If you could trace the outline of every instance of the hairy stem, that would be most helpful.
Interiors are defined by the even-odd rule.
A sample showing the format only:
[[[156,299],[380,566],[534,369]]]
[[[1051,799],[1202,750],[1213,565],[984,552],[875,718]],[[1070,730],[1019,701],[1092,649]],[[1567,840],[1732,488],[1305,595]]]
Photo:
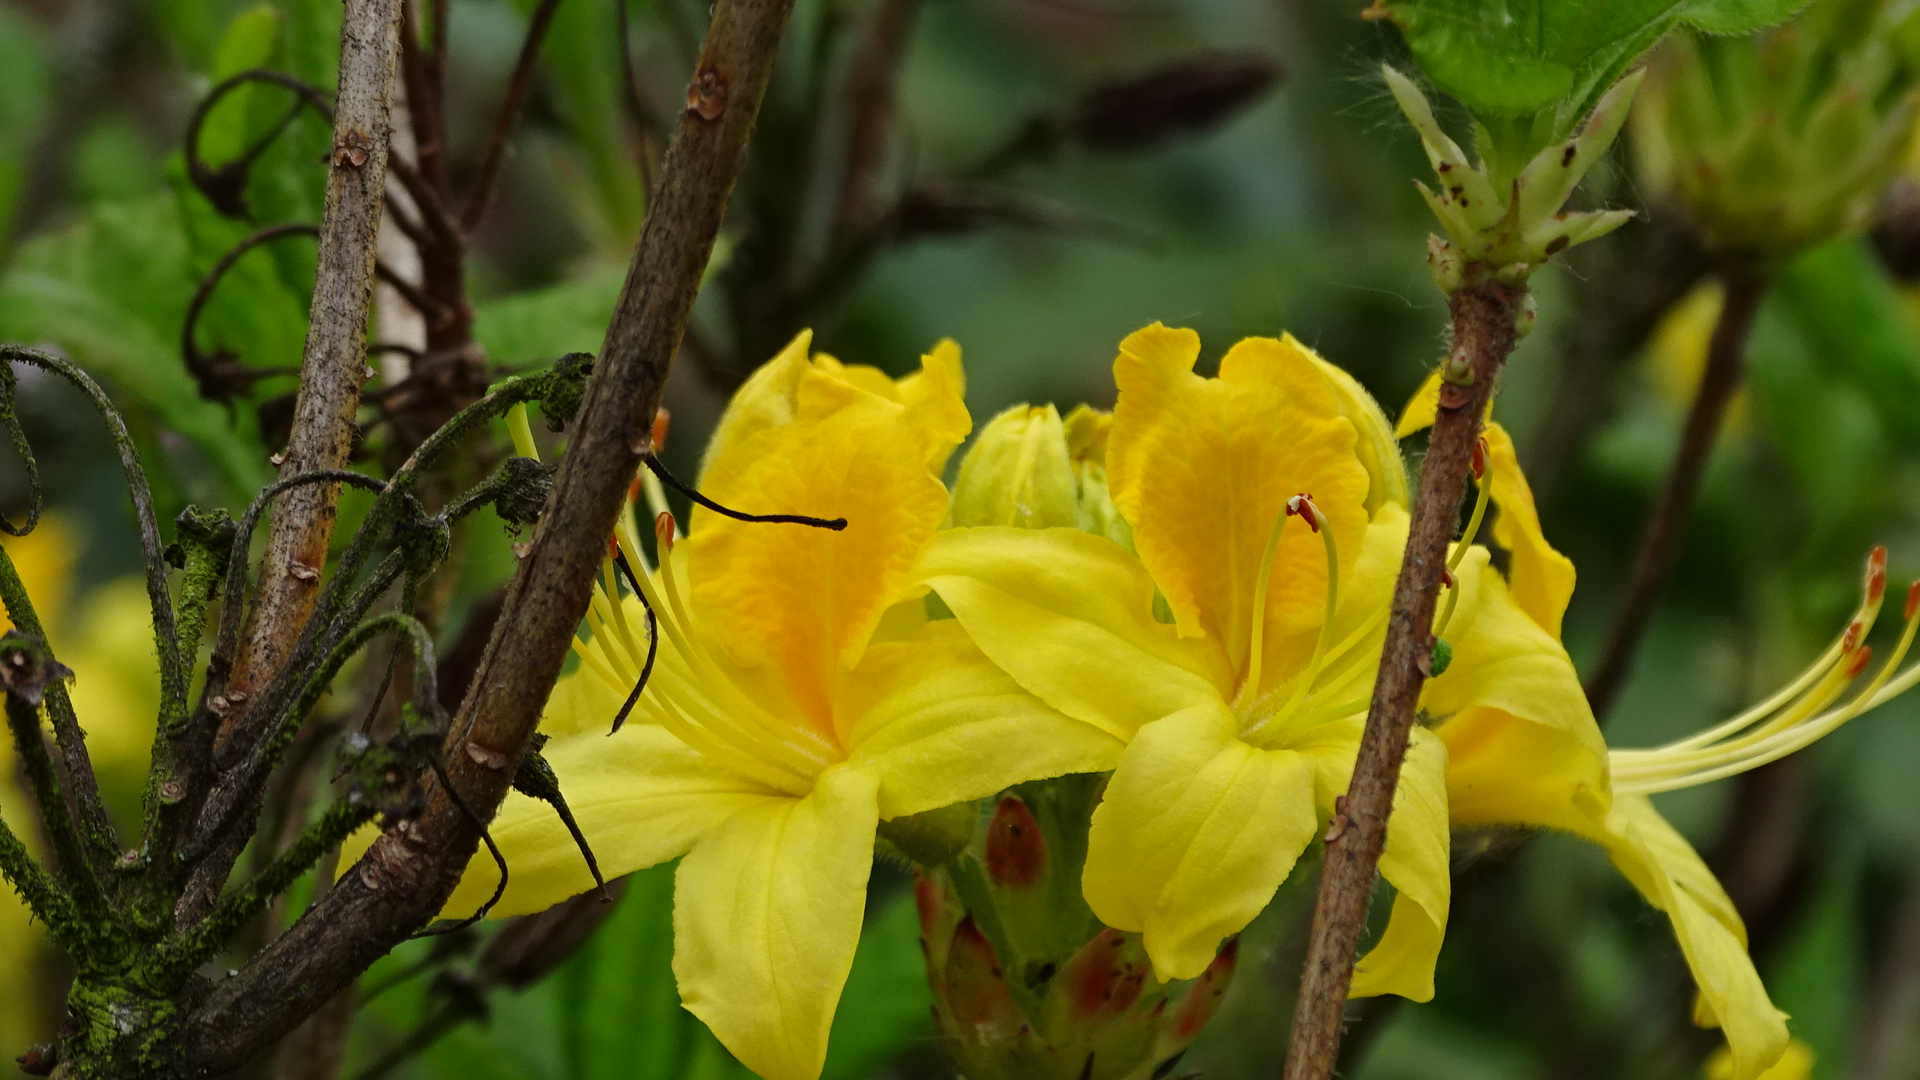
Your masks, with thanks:
[[[382,954],[432,917],[450,893],[480,839],[480,825],[460,808],[464,804],[489,817],[507,791],[588,601],[612,526],[648,441],[664,384],[739,171],[793,0],[721,0],[716,6],[683,113],[567,453],[561,462],[532,544],[507,591],[501,619],[449,734],[446,768],[459,800],[437,784],[420,819],[381,838],[328,896],[237,976],[217,985],[193,1016],[189,1056],[207,1072],[233,1067],[291,1028]]]
[[[1728,269],[1721,274],[1725,287],[1725,301],[1709,343],[1706,366],[1659,500],[1640,541],[1625,598],[1617,613],[1601,657],[1584,686],[1594,715],[1602,724],[1626,682],[1657,601],[1674,566],[1703,477],[1726,412],[1744,377],[1746,344],[1766,288],[1763,278],[1749,272]]]
[[[1396,788],[1421,690],[1429,674],[1434,641],[1431,629],[1448,546],[1456,528],[1474,447],[1499,374],[1515,342],[1514,324],[1525,291],[1487,278],[1458,290],[1449,301],[1454,336],[1447,367],[1467,372],[1461,381],[1444,383],[1413,509],[1409,534],[1395,587],[1379,671],[1352,779],[1331,827],[1286,1062],[1286,1080],[1328,1080],[1338,1062],[1343,1014]]]

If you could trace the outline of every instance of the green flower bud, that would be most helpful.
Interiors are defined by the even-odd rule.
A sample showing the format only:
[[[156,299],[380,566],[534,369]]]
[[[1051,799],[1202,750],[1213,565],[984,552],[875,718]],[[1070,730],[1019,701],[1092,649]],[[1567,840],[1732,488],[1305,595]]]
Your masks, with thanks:
[[[1712,37],[1690,32],[1678,35],[1656,56],[1634,127],[1637,161],[1648,192],[1681,205],[1709,247],[1721,253],[1774,264],[1809,246],[1864,228],[1881,193],[1904,159],[1920,104],[1915,68],[1899,51],[1900,38],[1920,28],[1920,13],[1878,0],[1833,0],[1815,6],[1799,21],[1764,34],[1744,37]]]
[[[1079,886],[1091,813],[1101,794],[1102,777],[1082,775],[1026,784],[997,798],[992,815],[975,815],[976,831],[963,854],[918,877],[916,897],[937,1028],[960,1073],[970,1080],[1146,1080],[1167,1075],[1219,1006],[1237,964],[1237,942],[1229,940],[1208,970],[1195,980],[1163,984],[1155,978],[1140,935],[1102,927],[1086,906]]]
[[[1414,182],[1448,235],[1430,244],[1429,261],[1437,286],[1451,294],[1479,274],[1493,274],[1512,286],[1522,284],[1533,269],[1568,247],[1602,236],[1628,221],[1632,213],[1620,210],[1565,212],[1562,207],[1577,184],[1606,152],[1624,121],[1643,73],[1630,73],[1601,96],[1592,113],[1566,138],[1540,149],[1517,173],[1503,174],[1484,152],[1476,162],[1441,128],[1427,99],[1411,79],[1389,66],[1382,69],[1392,94],[1420,136],[1435,175],[1437,188]],[[1488,136],[1481,130],[1483,149]]]
[[[1075,527],[1079,524],[1077,482],[1069,456],[1063,423],[1055,407],[1017,405],[1001,413],[984,427],[962,461],[952,495],[948,520],[953,527],[998,525],[1026,528]]]

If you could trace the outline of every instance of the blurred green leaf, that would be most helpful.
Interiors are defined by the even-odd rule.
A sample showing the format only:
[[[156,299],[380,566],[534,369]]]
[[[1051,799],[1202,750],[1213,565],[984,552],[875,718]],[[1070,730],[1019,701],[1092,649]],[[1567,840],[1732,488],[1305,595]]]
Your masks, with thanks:
[[[1779,301],[1795,320],[1815,361],[1829,377],[1856,385],[1890,430],[1906,447],[1920,446],[1920,341],[1901,309],[1901,299],[1865,240],[1855,239],[1828,244],[1795,260],[1779,276],[1776,287]]]
[[[568,282],[475,305],[474,335],[492,362],[514,367],[551,360],[573,351],[597,352],[601,347],[624,277],[624,269],[608,266]]]
[[[1865,939],[1860,892],[1863,863],[1858,845],[1848,844],[1829,865],[1828,876],[1782,949],[1779,960],[1767,974],[1767,984],[1777,1006],[1791,1015],[1790,1031],[1813,1049],[1816,1057],[1814,1080],[1838,1080],[1849,1075],[1850,1054],[1860,1013]]]
[[[645,201],[638,164],[638,147],[625,101],[625,73],[619,45],[617,0],[595,3],[562,3],[554,15],[545,47],[543,68],[555,107],[573,140],[570,149],[580,157],[586,194],[598,220],[593,223],[602,241],[624,252],[638,232]],[[644,18],[651,9],[650,0],[627,0],[629,21]],[[531,13],[538,0],[515,0],[521,11]]]
[[[183,311],[194,287],[173,198],[163,195],[137,201],[103,205],[78,224],[27,243],[0,287],[0,339],[52,344],[68,352],[127,404],[148,407],[163,425],[192,442],[209,461],[228,498],[241,503],[268,480],[266,457],[247,411],[230,420],[226,410],[201,398],[182,364],[177,345]]]
[[[229,92],[212,108],[200,132],[200,153],[203,160],[216,166],[239,156],[252,140],[267,130],[274,120],[269,110],[285,108],[279,101],[285,92],[248,83]],[[258,3],[235,16],[227,26],[214,53],[210,80],[215,84],[242,71],[273,66],[278,50],[282,25],[282,13],[269,3]]]
[[[822,1080],[864,1080],[916,1043],[930,1038],[932,1000],[919,938],[918,914],[911,890],[904,890],[869,916],[833,1026]]]

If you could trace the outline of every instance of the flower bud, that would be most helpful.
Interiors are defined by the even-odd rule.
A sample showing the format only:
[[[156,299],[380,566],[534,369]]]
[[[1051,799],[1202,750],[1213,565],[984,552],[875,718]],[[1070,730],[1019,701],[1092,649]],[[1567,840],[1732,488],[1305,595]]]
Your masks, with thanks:
[[[1101,777],[1080,775],[1027,784],[1001,795],[990,818],[982,818],[965,852],[918,878],[916,898],[938,1030],[960,1073],[970,1080],[1138,1080],[1165,1075],[1209,1020],[1233,975],[1238,947],[1230,941],[1200,979],[1166,984],[1156,980],[1140,935],[1103,927],[1085,904],[1080,886],[1087,831],[1104,783]]]
[[[1642,179],[1649,192],[1680,204],[1713,251],[1770,262],[1864,227],[1906,153],[1920,101],[1913,71],[1897,54],[1897,40],[1916,18],[1900,4],[1818,4],[1795,23],[1752,37],[1711,37],[1690,32],[1677,35],[1656,57],[1633,131]]]
[[[985,426],[962,461],[952,495],[950,521],[954,527],[997,525],[1025,528],[1076,527],[1079,517],[1075,475],[1069,457],[1063,424],[1055,407],[1017,405],[1001,413]]]

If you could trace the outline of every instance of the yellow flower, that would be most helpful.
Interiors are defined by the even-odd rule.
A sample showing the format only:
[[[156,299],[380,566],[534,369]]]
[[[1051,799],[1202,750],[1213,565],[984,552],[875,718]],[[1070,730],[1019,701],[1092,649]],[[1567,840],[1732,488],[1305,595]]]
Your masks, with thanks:
[[[1351,776],[1407,529],[1406,478],[1387,419],[1356,382],[1291,339],[1244,339],[1224,356],[1217,379],[1195,375],[1198,335],[1154,325],[1127,338],[1114,365],[1120,399],[1105,438],[1104,473],[1138,552],[1078,529],[959,528],[937,537],[920,570],[987,655],[1044,702],[1127,743],[1093,821],[1083,885],[1091,909],[1110,926],[1139,933],[1162,981],[1199,976],[1222,942],[1261,911],[1332,814]],[[1587,716],[1572,668],[1558,642],[1523,613],[1481,548],[1458,550],[1446,634],[1453,647],[1453,665],[1430,683],[1422,708],[1435,718],[1482,707],[1558,732]],[[1424,725],[1414,732],[1381,867],[1399,893],[1387,931],[1358,969],[1353,992],[1427,999],[1448,907],[1447,746]]]
[[[1558,734],[1487,710],[1462,710],[1436,730],[1450,752],[1446,796],[1455,826],[1526,825],[1567,830],[1605,847],[1615,865],[1653,906],[1666,913],[1700,990],[1695,1016],[1704,1024],[1724,1028],[1727,1039],[1725,1075],[1737,1080],[1760,1078],[1789,1050],[1786,1016],[1773,1006],[1747,953],[1744,924],[1721,886],[1691,846],[1660,815],[1647,796],[1732,776],[1802,749],[1853,718],[1920,683],[1920,666],[1894,674],[1913,642],[1920,584],[1908,595],[1905,630],[1885,664],[1851,698],[1841,700],[1872,658],[1864,639],[1878,615],[1885,592],[1885,549],[1870,556],[1862,603],[1840,636],[1809,668],[1768,699],[1712,728],[1655,750],[1607,749],[1590,717]],[[1547,543],[1508,436],[1490,423],[1491,499],[1500,509],[1494,538],[1511,552],[1512,589],[1530,616],[1556,637],[1574,585],[1573,565]],[[1430,378],[1410,403],[1397,429],[1403,436],[1431,424],[1437,397],[1437,379]]]
[[[730,507],[846,518],[845,531],[737,521],[700,509],[678,550],[665,520],[657,571],[645,565],[629,520],[616,532],[660,627],[658,659],[633,719],[610,739],[606,733],[647,659],[646,617],[637,597],[614,602],[611,570],[588,619],[593,639],[576,647],[582,666],[556,687],[542,724],[553,739],[544,752],[609,877],[683,856],[676,883],[674,968],[683,1000],[741,1061],[768,1080],[812,1080],[821,1069],[829,1026],[859,935],[877,822],[985,796],[1022,781],[1110,767],[1118,742],[1041,705],[986,659],[951,620],[929,623],[910,572],[948,509],[940,470],[968,429],[958,347],[944,342],[923,359],[921,372],[899,380],[809,353],[805,333],[743,386],[719,424],[703,468],[702,493]],[[538,910],[591,887],[579,856],[550,809],[512,796],[491,828],[510,865],[510,887],[496,915]],[[464,915],[484,900],[498,881],[490,860],[477,859],[446,911]]]

